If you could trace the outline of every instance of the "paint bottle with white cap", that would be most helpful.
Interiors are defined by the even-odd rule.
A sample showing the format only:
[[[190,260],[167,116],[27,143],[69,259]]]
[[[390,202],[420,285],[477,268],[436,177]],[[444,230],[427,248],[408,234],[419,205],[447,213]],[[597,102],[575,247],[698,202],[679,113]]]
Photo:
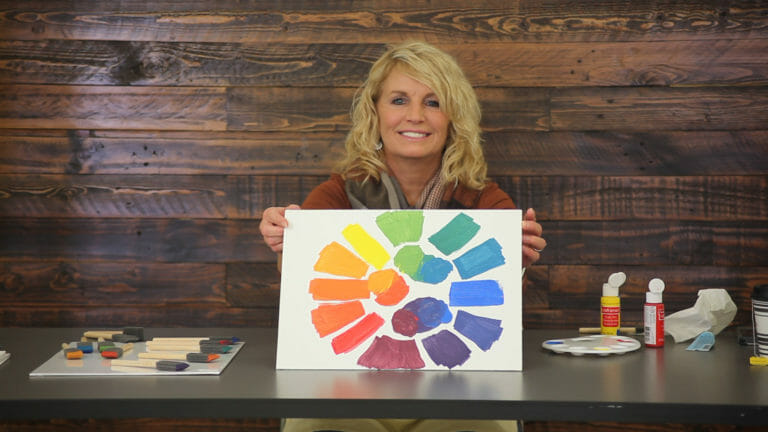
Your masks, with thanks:
[[[603,284],[603,288],[601,300],[601,334],[606,335],[617,335],[620,327],[620,305],[619,288],[626,280],[626,275],[622,272],[612,273],[607,283]]]
[[[654,278],[649,283],[649,290],[646,294],[646,302],[644,306],[644,340],[647,347],[664,347],[664,306],[662,302],[662,293],[665,287],[664,282],[658,278]]]

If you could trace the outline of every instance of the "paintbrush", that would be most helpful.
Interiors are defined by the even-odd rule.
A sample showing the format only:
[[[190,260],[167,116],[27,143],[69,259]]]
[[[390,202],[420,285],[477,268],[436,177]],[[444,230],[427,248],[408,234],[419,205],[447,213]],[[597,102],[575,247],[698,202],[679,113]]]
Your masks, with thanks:
[[[212,343],[217,343],[227,345],[237,343],[240,339],[237,337],[156,337],[151,340],[157,342],[189,342]]]
[[[138,354],[139,359],[154,359],[177,360],[200,363],[208,363],[221,357],[217,354],[212,354],[195,352],[187,353],[161,352],[143,352]]]
[[[163,371],[172,371],[176,372],[181,371],[189,367],[189,364],[183,362],[164,360],[157,361],[150,359],[142,359],[138,360],[111,360],[111,366],[121,366],[145,368],[154,368]]]

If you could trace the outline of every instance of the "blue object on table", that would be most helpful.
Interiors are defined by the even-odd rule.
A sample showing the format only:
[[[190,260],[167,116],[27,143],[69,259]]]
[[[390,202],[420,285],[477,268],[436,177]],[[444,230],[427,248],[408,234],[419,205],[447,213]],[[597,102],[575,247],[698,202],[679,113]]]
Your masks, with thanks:
[[[713,346],[715,342],[715,338],[713,333],[709,331],[705,331],[700,334],[686,349],[690,351],[709,351]]]

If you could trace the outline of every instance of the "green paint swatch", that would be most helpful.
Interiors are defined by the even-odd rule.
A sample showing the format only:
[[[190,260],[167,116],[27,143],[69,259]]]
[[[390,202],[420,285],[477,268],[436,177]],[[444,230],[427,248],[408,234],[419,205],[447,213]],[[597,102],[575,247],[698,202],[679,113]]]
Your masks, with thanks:
[[[460,213],[441,229],[436,233],[429,237],[429,241],[441,252],[445,255],[449,255],[462,247],[473,238],[475,234],[479,231],[480,227],[472,218],[463,213]]]
[[[418,245],[408,245],[400,249],[394,257],[394,263],[400,272],[405,273],[415,280],[419,280],[419,271],[424,257],[424,253]]]
[[[421,238],[424,219],[423,211],[415,210],[405,210],[401,211],[393,211],[380,214],[376,219],[376,223],[382,232],[390,241],[395,246],[408,242],[417,242]]]

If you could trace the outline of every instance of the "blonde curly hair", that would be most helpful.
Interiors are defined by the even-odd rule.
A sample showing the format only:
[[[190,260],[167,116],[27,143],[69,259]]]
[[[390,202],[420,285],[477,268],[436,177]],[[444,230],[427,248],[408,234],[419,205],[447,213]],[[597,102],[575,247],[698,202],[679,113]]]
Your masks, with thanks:
[[[345,156],[339,163],[336,169],[344,178],[380,179],[379,172],[387,169],[382,153],[374,149],[380,140],[379,121],[376,106],[383,83],[395,67],[429,87],[436,95],[440,103],[440,108],[449,119],[448,134],[442,160],[441,175],[444,181],[465,186],[474,189],[482,189],[486,182],[487,166],[483,154],[480,123],[481,110],[474,90],[454,58],[443,51],[427,43],[419,41],[409,41],[391,47],[373,64],[366,80],[356,93],[351,108],[352,127],[345,140]]]

